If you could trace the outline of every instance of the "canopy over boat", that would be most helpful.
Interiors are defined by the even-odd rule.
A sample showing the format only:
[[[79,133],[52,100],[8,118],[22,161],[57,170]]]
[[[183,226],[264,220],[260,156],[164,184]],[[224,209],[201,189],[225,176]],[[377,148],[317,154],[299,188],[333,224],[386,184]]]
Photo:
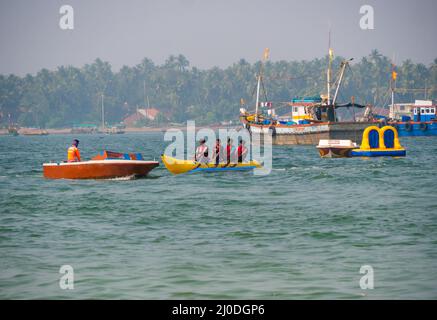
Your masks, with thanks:
[[[193,160],[183,160],[174,158],[166,155],[162,155],[161,157],[164,164],[169,171],[174,174],[178,174],[190,172],[209,171],[209,172],[222,171],[230,171],[234,170],[238,171],[247,170],[252,170],[256,168],[260,168],[261,166],[259,162],[254,160],[248,162],[240,163],[220,163],[216,166],[215,163],[200,163]]]
[[[146,176],[151,170],[160,164],[156,161],[145,161],[140,153],[126,154],[108,151],[104,151],[99,155],[98,155],[89,161],[77,162],[43,163],[43,173],[45,178],[54,179],[106,179],[131,176],[139,177]]]

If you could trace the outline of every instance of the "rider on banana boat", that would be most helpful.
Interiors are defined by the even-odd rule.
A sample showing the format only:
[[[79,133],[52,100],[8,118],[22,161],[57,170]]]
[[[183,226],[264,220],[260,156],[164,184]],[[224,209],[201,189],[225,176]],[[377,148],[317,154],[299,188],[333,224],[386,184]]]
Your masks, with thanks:
[[[242,163],[244,160],[247,154],[248,150],[245,146],[245,144],[244,140],[240,139],[239,142],[239,144],[237,150],[238,163]]]
[[[194,160],[200,163],[207,163],[209,162],[208,153],[208,146],[206,145],[206,141],[203,137],[199,142],[199,146],[196,149]]]
[[[223,158],[223,149],[221,144],[221,140],[220,139],[216,139],[216,143],[214,147],[213,152],[212,159],[215,160],[215,164],[217,167],[222,160]]]

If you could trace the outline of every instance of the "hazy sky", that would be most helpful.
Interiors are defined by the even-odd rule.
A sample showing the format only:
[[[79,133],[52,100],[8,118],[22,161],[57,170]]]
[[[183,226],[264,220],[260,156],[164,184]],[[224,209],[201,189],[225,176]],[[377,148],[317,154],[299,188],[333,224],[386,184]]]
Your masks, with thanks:
[[[271,60],[281,60],[310,59],[323,56],[327,53],[329,24],[332,30],[332,45],[336,54],[359,59],[375,48],[399,62],[408,58],[416,62],[431,63],[437,56],[437,0],[231,0],[61,0],[0,0],[0,74],[14,73],[19,74],[34,73],[43,68],[53,69],[60,65],[82,66],[98,57],[111,63],[116,71],[123,65],[136,65],[146,56],[159,64],[163,63],[170,54],[184,54],[193,66],[204,68],[215,66],[225,67],[243,58],[253,62],[260,58],[264,47],[269,47]],[[59,8],[66,3],[74,8],[74,30],[61,30],[59,26]],[[361,16],[360,7],[366,4],[374,6],[375,30],[361,30],[359,23]]]

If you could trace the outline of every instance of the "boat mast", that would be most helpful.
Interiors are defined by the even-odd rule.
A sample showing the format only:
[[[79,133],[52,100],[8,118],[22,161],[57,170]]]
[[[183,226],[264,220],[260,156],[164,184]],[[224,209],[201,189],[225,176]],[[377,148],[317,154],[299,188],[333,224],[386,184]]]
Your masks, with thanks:
[[[260,83],[261,79],[261,75],[259,74],[257,78],[258,78],[257,82],[257,86],[256,101],[256,105],[255,118],[255,122],[258,122],[258,115],[259,99]]]
[[[395,111],[394,110],[394,100],[395,84],[397,76],[397,72],[395,70],[395,55],[393,52],[393,56],[391,66],[392,67],[391,74],[390,84],[391,94],[391,110]]]
[[[393,80],[390,82],[392,82],[391,85],[391,100],[392,110],[394,110],[394,93]]]
[[[327,105],[330,105],[331,99],[330,100],[331,84],[331,78],[332,70],[331,72],[332,67],[333,49],[332,51],[331,44],[331,29],[329,29],[328,50],[328,57],[329,61],[328,61],[327,80]]]
[[[143,93],[144,103],[146,106],[146,80],[143,80]]]
[[[265,48],[263,56],[263,60],[261,62],[260,69],[259,73],[257,77],[257,88],[256,99],[255,118],[255,122],[258,122],[259,117],[258,116],[259,103],[260,85],[261,84],[263,63],[268,59],[269,55],[269,48]]]
[[[106,130],[105,129],[104,114],[104,96],[103,92],[101,96],[102,100],[101,110],[102,114],[102,131]]]
[[[338,84],[335,91],[334,97],[332,103],[333,107],[335,105],[338,95],[339,89],[342,83],[342,81],[344,77],[345,70],[348,64],[352,59],[348,60],[346,60],[342,61],[341,66],[341,70],[339,79]]]
[[[391,100],[392,110],[394,110],[394,101],[395,83],[396,80],[397,74],[394,69],[395,67],[394,63],[392,63],[392,71],[390,84],[391,90]]]

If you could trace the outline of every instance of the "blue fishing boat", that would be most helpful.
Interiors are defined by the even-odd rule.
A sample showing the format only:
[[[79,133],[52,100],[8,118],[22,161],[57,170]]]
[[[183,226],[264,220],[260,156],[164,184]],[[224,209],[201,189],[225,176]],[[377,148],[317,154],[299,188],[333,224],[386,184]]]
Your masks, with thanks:
[[[429,100],[416,100],[414,104],[410,103],[399,103],[390,105],[390,111],[388,124],[394,126],[398,131],[400,136],[437,136],[437,105]]]

